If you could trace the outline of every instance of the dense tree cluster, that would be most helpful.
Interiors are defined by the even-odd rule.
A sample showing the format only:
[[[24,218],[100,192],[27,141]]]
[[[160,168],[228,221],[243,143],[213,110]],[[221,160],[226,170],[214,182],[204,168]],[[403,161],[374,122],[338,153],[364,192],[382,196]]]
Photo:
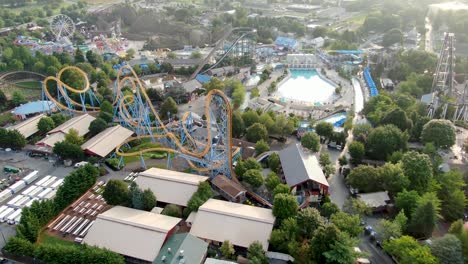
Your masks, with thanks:
[[[156,206],[157,201],[155,196],[153,192],[149,189],[141,190],[135,182],[132,183],[129,189],[125,182],[121,180],[112,179],[107,183],[102,195],[108,204],[113,205],[120,205],[141,210],[150,211]]]
[[[13,149],[18,150],[22,149],[26,144],[26,140],[22,134],[21,134],[16,130],[11,130],[3,128],[0,128],[0,147],[3,148],[9,148]]]
[[[192,196],[188,202],[187,207],[184,211],[184,215],[187,216],[192,212],[197,211],[199,207],[203,204],[214,195],[213,191],[211,188],[210,184],[207,182],[200,182],[200,183],[197,190]]]

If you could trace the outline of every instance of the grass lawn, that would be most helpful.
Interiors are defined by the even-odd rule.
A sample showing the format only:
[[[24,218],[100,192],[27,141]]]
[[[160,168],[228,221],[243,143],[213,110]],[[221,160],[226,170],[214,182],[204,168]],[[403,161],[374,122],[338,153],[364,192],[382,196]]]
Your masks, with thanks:
[[[27,88],[41,88],[41,82],[37,81],[26,81],[22,82],[18,82],[14,84],[17,86]]]
[[[39,237],[38,241],[43,244],[49,244],[54,245],[52,244],[57,244],[65,246],[76,246],[78,247],[79,245],[73,242],[60,239],[54,236],[49,236],[51,235],[46,234],[46,232],[42,232]]]
[[[18,119],[11,113],[3,113],[5,114],[0,114],[0,125],[2,126],[6,124],[14,121]]]
[[[124,151],[127,152],[134,152],[146,149],[153,148],[161,147],[161,145],[157,143],[146,141],[139,145],[134,147]],[[141,160],[140,159],[140,155],[135,155],[137,156],[124,157],[124,162],[127,164]],[[148,152],[143,154],[143,157],[146,161],[146,159],[150,159],[152,155],[160,155],[166,152],[159,151],[155,151],[153,152]]]

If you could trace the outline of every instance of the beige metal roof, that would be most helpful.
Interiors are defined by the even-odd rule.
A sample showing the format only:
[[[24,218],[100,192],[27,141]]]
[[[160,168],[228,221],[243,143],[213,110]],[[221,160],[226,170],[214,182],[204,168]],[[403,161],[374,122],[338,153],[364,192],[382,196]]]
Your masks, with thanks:
[[[134,132],[121,126],[117,124],[117,126],[110,127],[103,131],[98,134],[86,142],[82,145],[82,149],[92,154],[97,155],[101,157],[105,157],[110,153],[118,146],[131,136]]]
[[[62,141],[65,139],[65,133],[60,132],[49,135],[48,135],[44,138],[35,144],[38,145],[45,146],[54,147],[55,143]]]
[[[84,115],[77,116],[71,119],[59,126],[50,131],[48,134],[52,134],[58,132],[68,133],[70,129],[74,129],[77,130],[79,135],[82,136],[89,132],[89,126],[92,121],[96,118],[88,114],[84,114]]]
[[[246,205],[234,203],[213,199],[209,199],[206,203],[201,206],[198,211],[192,226],[190,233],[195,236],[206,239],[222,242],[227,239],[234,245],[247,248],[252,242],[259,241],[267,251],[268,247],[268,242],[275,220],[271,209],[267,209]]]
[[[390,199],[387,191],[380,191],[382,192],[364,193],[358,195],[358,199],[363,202],[368,206],[372,208],[376,208],[381,207],[387,205],[387,202],[391,200]]]
[[[177,205],[186,206],[192,195],[197,191],[199,183],[208,180],[208,177],[192,174],[175,171],[156,168],[152,168],[140,173],[135,182],[136,182],[141,189],[151,189],[159,201]]]
[[[28,119],[8,128],[8,129],[12,130],[16,130],[26,138],[27,138],[39,131],[37,125],[40,119],[45,116],[44,114],[40,114],[40,115],[35,116]]]
[[[152,262],[158,254],[168,234],[181,220],[181,219],[130,208],[120,206],[116,206],[99,215],[82,242],[88,244],[106,248],[120,254]]]

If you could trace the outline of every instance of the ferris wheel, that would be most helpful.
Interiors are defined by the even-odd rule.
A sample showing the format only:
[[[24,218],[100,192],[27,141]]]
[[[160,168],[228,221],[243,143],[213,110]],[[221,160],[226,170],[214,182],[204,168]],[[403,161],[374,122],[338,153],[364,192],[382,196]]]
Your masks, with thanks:
[[[75,25],[73,21],[70,17],[67,16],[62,14],[57,14],[59,15],[54,16],[50,24],[50,28],[52,32],[55,36],[57,40],[68,39],[72,37],[75,30]]]

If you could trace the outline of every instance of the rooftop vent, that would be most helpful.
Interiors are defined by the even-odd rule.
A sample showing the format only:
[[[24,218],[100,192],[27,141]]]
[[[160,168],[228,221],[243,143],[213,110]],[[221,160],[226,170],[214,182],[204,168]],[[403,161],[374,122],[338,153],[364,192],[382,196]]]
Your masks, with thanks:
[[[164,255],[161,259],[162,262],[166,262],[166,256]]]

